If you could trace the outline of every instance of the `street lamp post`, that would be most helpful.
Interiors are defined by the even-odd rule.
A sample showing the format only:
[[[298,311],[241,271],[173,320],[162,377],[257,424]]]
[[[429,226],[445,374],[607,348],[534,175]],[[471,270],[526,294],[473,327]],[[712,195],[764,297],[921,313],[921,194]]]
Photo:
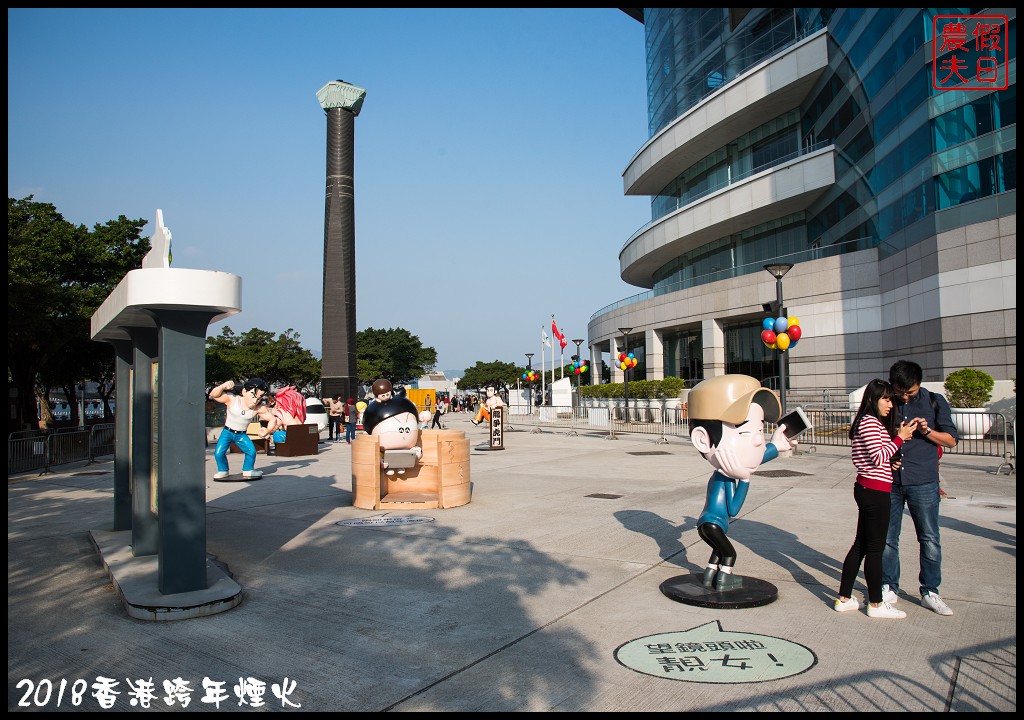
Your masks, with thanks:
[[[532,381],[527,383],[528,397],[528,414],[533,415],[532,394]],[[532,373],[532,358],[535,353],[524,353],[528,359],[528,374]]]
[[[630,368],[628,367],[623,370],[624,376],[624,385],[625,415],[624,420],[628,422],[629,418],[629,390],[628,385]],[[618,328],[619,332],[624,336],[624,352],[628,357],[628,334],[632,331],[632,327],[627,328]]]
[[[576,345],[577,351],[574,361],[580,361],[580,347],[584,340],[585,339],[573,339],[572,342]],[[581,375],[577,374],[577,408],[581,403]]]
[[[782,279],[793,267],[793,263],[775,263],[762,266],[776,279],[776,290],[777,316],[781,316],[784,310]],[[779,392],[781,411],[783,416],[786,411],[786,393],[787,377],[784,351],[780,350],[778,358]]]

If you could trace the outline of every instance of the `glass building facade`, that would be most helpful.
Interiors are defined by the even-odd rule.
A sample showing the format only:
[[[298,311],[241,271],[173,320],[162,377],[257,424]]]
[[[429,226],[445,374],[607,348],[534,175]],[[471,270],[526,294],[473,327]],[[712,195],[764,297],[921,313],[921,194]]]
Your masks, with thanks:
[[[840,358],[853,330],[875,354],[875,362],[853,351],[839,372],[809,372],[813,361],[792,359],[792,383],[857,386],[895,355],[921,354],[930,380],[966,365],[983,367],[1000,380],[1015,366],[1015,307],[1002,288],[1015,281],[1016,105],[1016,11],[995,20],[1002,45],[991,52],[1006,72],[990,84],[981,63],[958,74],[965,82],[949,85],[938,82],[958,49],[936,39],[937,16],[962,16],[970,38],[985,8],[851,8],[820,9],[644,8],[649,139],[624,172],[625,193],[651,196],[652,221],[627,240],[620,253],[623,279],[650,290],[600,309],[590,320],[592,354],[616,352],[613,324],[644,328],[647,377],[740,371],[769,381],[774,360],[757,338],[762,303],[775,295],[734,302],[750,286],[770,282],[762,266],[771,262],[792,262],[799,270],[787,282],[787,301],[822,320],[818,358]],[[965,309],[941,304],[938,314],[921,307],[907,316],[894,303],[902,296],[922,302],[963,297],[970,277],[980,273],[998,282],[1000,301]],[[969,357],[950,331],[973,318],[986,322],[985,353]],[[820,285],[789,292],[799,275],[813,275]],[[904,328],[917,342],[893,342],[884,334]],[[983,234],[988,241],[985,258],[969,249]],[[958,238],[960,263],[948,254],[953,234]],[[968,270],[983,259],[986,270]]]

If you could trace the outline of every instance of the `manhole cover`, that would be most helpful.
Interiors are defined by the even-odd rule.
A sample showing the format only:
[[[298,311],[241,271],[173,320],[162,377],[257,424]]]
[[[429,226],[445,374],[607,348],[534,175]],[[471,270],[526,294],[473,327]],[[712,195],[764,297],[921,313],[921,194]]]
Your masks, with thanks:
[[[761,471],[756,471],[753,475],[768,477],[787,477],[808,476],[811,474],[788,470],[765,470]]]
[[[627,452],[627,454],[638,456],[668,455],[672,454],[665,451],[637,451],[635,452]]]
[[[983,506],[985,507],[995,509],[1007,509],[1007,506],[1001,505],[991,504],[987,504]]]
[[[617,499],[623,496],[615,494],[599,493],[593,493],[584,497],[592,498],[607,499]]]
[[[389,526],[433,522],[435,518],[423,516],[381,516],[381,517],[350,519],[336,522],[336,525],[343,526],[360,527]]]
[[[103,475],[107,474],[107,471],[90,471],[84,472],[74,473],[74,476],[94,476]]]

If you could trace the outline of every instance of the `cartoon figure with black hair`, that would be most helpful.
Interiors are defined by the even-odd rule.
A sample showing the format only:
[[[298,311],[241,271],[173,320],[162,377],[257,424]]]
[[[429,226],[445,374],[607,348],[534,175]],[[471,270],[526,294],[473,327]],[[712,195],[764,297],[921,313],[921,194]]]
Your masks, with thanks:
[[[372,385],[375,397],[387,397],[383,400],[374,400],[369,403],[363,413],[362,421],[364,430],[369,434],[379,438],[380,449],[382,454],[381,466],[389,476],[405,473],[406,468],[414,467],[416,463],[422,456],[422,448],[418,445],[419,435],[419,422],[418,411],[414,403],[406,397],[404,390],[393,391],[390,382],[378,380]],[[387,383],[387,387],[379,386],[378,383]]]
[[[688,395],[689,426],[691,442],[716,470],[708,481],[705,505],[697,524],[699,536],[713,549],[702,579],[703,586],[721,591],[742,587],[742,578],[732,574],[737,554],[727,536],[729,520],[739,514],[747,494],[751,475],[762,464],[776,458],[779,453],[792,447],[784,433],[785,425],[780,425],[766,446],[764,435],[764,422],[778,422],[781,412],[780,400],[772,390],[762,387],[755,378],[744,375],[730,374],[703,380]]]
[[[212,479],[221,480],[230,476],[227,455],[231,442],[235,443],[243,453],[243,479],[258,479],[263,476],[261,471],[255,470],[256,448],[246,432],[250,423],[258,421],[264,408],[260,407],[269,399],[271,393],[269,385],[263,379],[252,377],[239,387],[232,379],[212,389],[209,398],[226,406],[225,428],[220,432],[214,455],[218,470]]]

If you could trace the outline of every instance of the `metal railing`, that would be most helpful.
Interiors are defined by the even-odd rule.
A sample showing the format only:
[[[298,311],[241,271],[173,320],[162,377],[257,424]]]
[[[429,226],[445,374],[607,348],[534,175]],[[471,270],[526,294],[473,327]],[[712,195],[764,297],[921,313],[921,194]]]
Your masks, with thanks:
[[[623,401],[600,407],[543,406],[526,415],[526,408],[511,406],[506,422],[508,429],[515,431],[554,432],[562,431],[569,435],[603,435],[613,440],[619,434],[654,436],[657,442],[667,442],[671,437],[689,438],[687,411],[685,407],[664,408],[660,403],[631,399],[628,410]],[[963,435],[955,447],[943,451],[949,454],[993,457],[1011,460],[1015,457],[1015,423],[1000,413],[961,413],[953,410],[954,422],[971,419],[982,422],[976,435]],[[804,409],[813,427],[798,438],[801,450],[812,451],[817,446],[850,447],[849,429],[855,412],[837,405],[834,409]],[[770,435],[775,429],[775,423],[765,423],[766,434]]]
[[[55,432],[39,431],[18,431],[10,434],[8,440],[8,475],[39,470],[39,475],[48,472],[52,466],[85,461],[90,463],[101,457],[113,454],[115,445],[115,424],[94,424],[88,428],[64,428]]]

